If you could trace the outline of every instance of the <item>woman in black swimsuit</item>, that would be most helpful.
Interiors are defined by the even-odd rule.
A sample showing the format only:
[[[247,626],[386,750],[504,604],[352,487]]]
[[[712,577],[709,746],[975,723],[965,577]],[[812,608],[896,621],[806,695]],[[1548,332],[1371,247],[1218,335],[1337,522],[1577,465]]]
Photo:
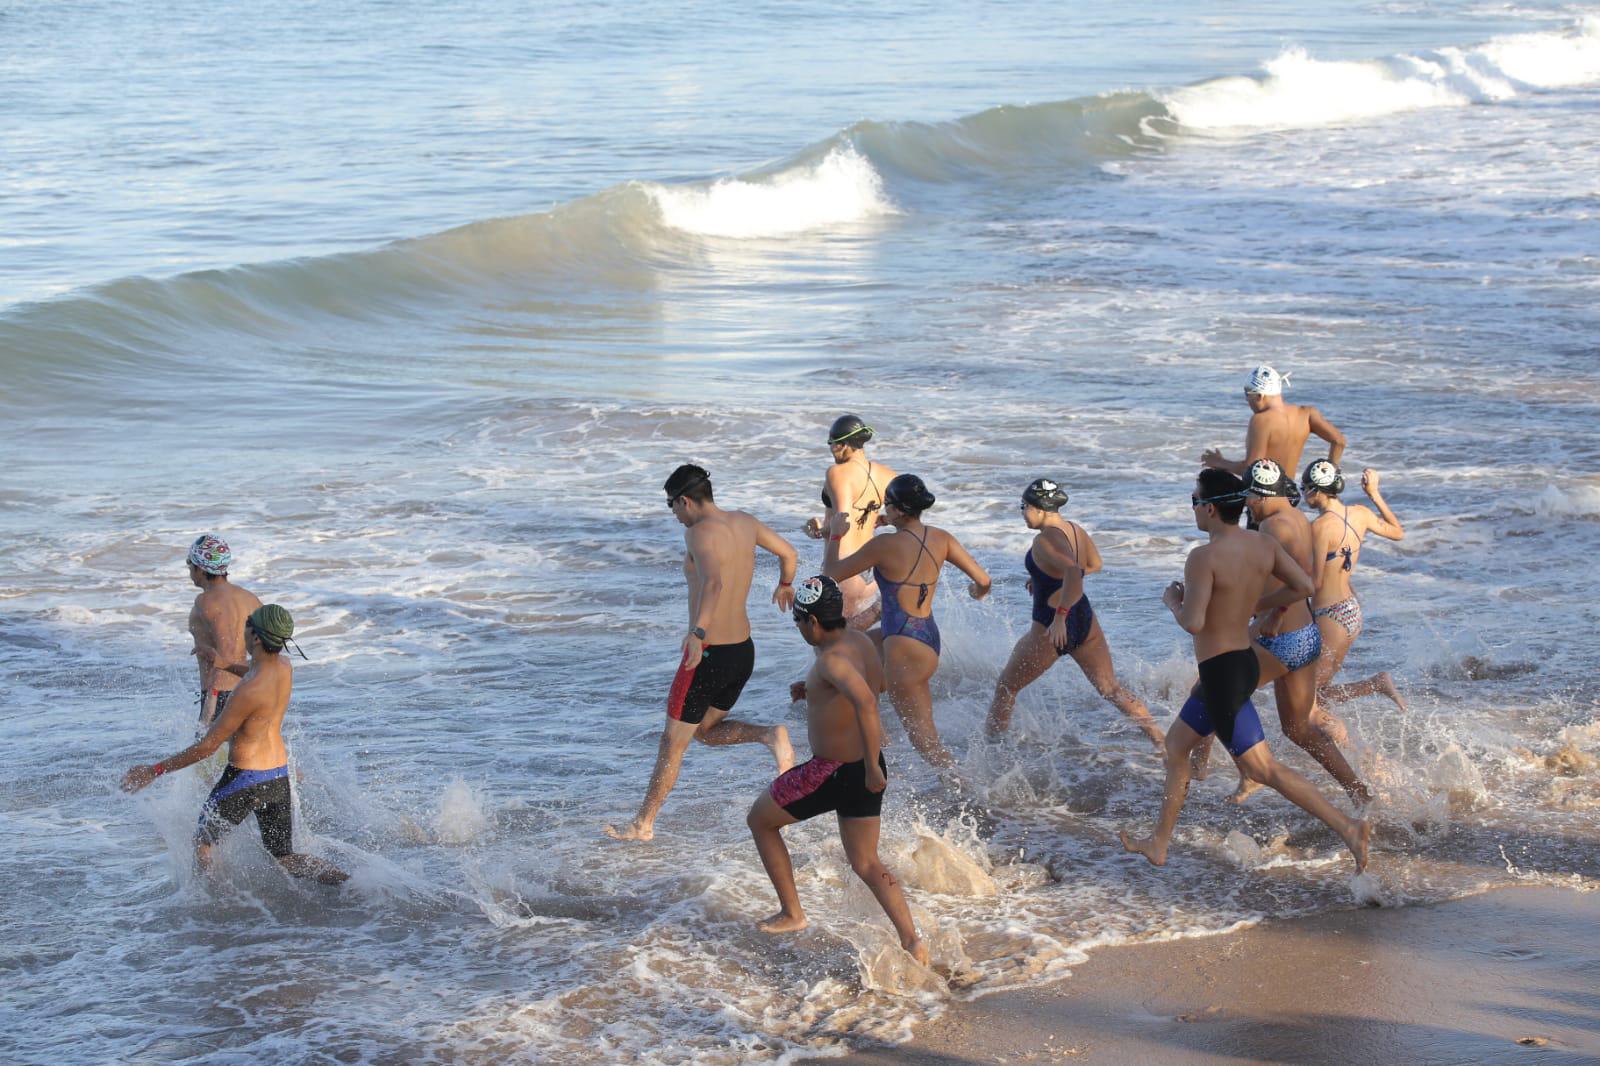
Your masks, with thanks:
[[[986,726],[988,736],[995,737],[1009,729],[1017,694],[1045,673],[1061,657],[1070,654],[1097,692],[1135,722],[1161,751],[1166,738],[1146,706],[1116,678],[1108,644],[1084,589],[1084,577],[1101,569],[1102,560],[1091,537],[1075,523],[1058,514],[1069,497],[1054,481],[1038,478],[1022,492],[1021,513],[1028,528],[1038,532],[1023,562],[1030,576],[1028,588],[1034,600],[1030,628],[1018,641],[997,683]]]

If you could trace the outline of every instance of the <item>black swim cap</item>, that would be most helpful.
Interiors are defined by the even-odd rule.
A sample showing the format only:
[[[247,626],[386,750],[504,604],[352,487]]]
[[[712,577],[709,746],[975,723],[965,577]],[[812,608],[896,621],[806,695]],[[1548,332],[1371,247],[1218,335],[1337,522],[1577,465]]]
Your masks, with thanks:
[[[1307,491],[1318,491],[1337,498],[1345,489],[1345,481],[1339,468],[1328,459],[1319,459],[1308,465],[1302,475],[1302,484]]]
[[[1022,494],[1022,501],[1043,511],[1055,512],[1068,502],[1068,494],[1055,482],[1046,478],[1039,478],[1029,484]]]
[[[809,617],[814,618],[825,624],[844,620],[844,600],[842,591],[836,581],[824,575],[817,575],[798,582],[795,587],[795,596],[792,613],[796,621]]]
[[[859,416],[852,414],[844,414],[835,420],[829,430],[828,444],[847,444],[853,447],[861,447],[873,438],[873,430],[865,424]]]
[[[1261,497],[1283,497],[1298,501],[1299,493],[1292,479],[1286,476],[1276,461],[1264,458],[1256,461],[1250,465],[1247,478],[1250,494]]]
[[[936,501],[936,497],[927,489],[921,478],[913,474],[900,474],[890,481],[884,491],[884,502],[913,517],[932,507]]]

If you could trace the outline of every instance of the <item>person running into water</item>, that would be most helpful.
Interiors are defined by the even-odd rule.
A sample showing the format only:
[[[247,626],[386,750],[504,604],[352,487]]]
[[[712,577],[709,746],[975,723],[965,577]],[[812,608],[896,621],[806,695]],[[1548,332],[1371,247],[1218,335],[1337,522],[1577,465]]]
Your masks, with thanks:
[[[881,522],[895,527],[895,534],[870,539],[851,555],[840,558],[840,546],[851,518],[841,511],[831,520],[824,558],[824,573],[838,582],[871,569],[882,596],[882,650],[889,695],[914,747],[930,765],[943,769],[954,766],[954,759],[940,741],[933,719],[930,679],[938,667],[941,646],[939,630],[932,614],[934,589],[944,565],[948,560],[971,578],[970,594],[977,600],[987,595],[992,584],[989,576],[951,533],[922,523],[921,515],[936,502],[934,496],[916,475],[900,474],[886,486]],[[888,574],[904,575],[890,580]]]
[[[1210,538],[1187,556],[1184,579],[1170,584],[1162,600],[1185,631],[1193,635],[1200,678],[1200,694],[1191,696],[1166,734],[1166,789],[1155,830],[1149,837],[1135,838],[1125,831],[1120,834],[1123,845],[1158,866],[1165,864],[1168,848],[1189,787],[1191,753],[1216,733],[1249,779],[1268,785],[1334,830],[1351,850],[1359,873],[1367,864],[1371,824],[1342,814],[1303,777],[1275,760],[1268,749],[1251,696],[1257,686],[1260,665],[1249,631],[1251,616],[1307,598],[1314,590],[1312,581],[1273,537],[1237,526],[1244,504],[1245,484],[1228,471],[1208,469],[1201,471],[1191,500],[1195,523]],[[1282,586],[1267,596],[1273,578]]]
[[[806,534],[813,539],[823,539],[834,515],[843,512],[851,518],[840,544],[840,555],[848,555],[860,549],[874,534],[883,499],[883,489],[896,475],[895,470],[867,459],[865,447],[875,433],[856,415],[844,414],[834,421],[829,431],[828,444],[834,463],[827,471],[821,497],[827,513],[820,519],[812,518],[806,524]],[[868,629],[880,618],[876,590],[863,574],[839,582],[845,597],[845,612],[853,628]]]
[[[1097,692],[1132,720],[1162,751],[1165,737],[1144,703],[1123,686],[1115,674],[1108,644],[1084,589],[1084,577],[1101,569],[1102,560],[1091,537],[1079,525],[1059,515],[1060,508],[1068,502],[1068,494],[1052,481],[1040,478],[1029,484],[1022,494],[1021,511],[1026,526],[1038,532],[1024,558],[1033,603],[1030,629],[1016,644],[997,684],[985,728],[992,738],[1009,728],[1017,695],[1046,672],[1061,656],[1070,655]]]
[[[1343,756],[1316,705],[1317,669],[1323,653],[1322,638],[1308,598],[1258,615],[1254,634],[1260,667],[1259,686],[1271,682],[1283,734],[1315,759],[1357,803],[1370,801],[1370,793]],[[1248,471],[1246,504],[1260,531],[1276,540],[1300,568],[1309,574],[1317,572],[1313,560],[1313,533],[1310,522],[1292,504],[1294,485],[1275,461],[1266,458],[1253,463]],[[1242,773],[1235,799],[1239,803],[1262,786]],[[1268,594],[1277,593],[1282,586],[1275,580],[1268,582]]]
[[[1370,532],[1394,541],[1403,540],[1405,530],[1381,496],[1379,472],[1368,468],[1362,472],[1362,486],[1378,513],[1361,504],[1347,505],[1338,498],[1345,488],[1343,475],[1335,464],[1321,459],[1309,465],[1301,479],[1307,504],[1321,513],[1312,524],[1317,585],[1312,607],[1324,642],[1324,654],[1318,669],[1318,698],[1327,703],[1338,703],[1365,695],[1383,694],[1403,711],[1407,707],[1388,672],[1381,672],[1359,682],[1337,685],[1330,684],[1362,629],[1362,608],[1349,583],[1365,535]]]
[[[715,746],[760,742],[772,752],[780,773],[792,767],[794,755],[785,726],[763,727],[728,718],[752,672],[755,652],[746,605],[753,579],[756,547],[762,548],[780,559],[780,579],[771,599],[783,611],[792,604],[797,552],[783,538],[747,512],[720,509],[715,503],[710,475],[700,466],[685,464],[675,469],[664,485],[668,506],[685,529],[686,552],[683,567],[688,593],[689,628],[682,642],[682,658],[668,696],[667,719],[645,796],[634,821],[622,827],[605,826],[606,835],[623,840],[652,840],[654,821],[678,777],[684,753],[693,739]]]
[[[815,575],[797,587],[792,614],[801,636],[813,647],[815,658],[806,681],[807,725],[812,758],[780,775],[752,806],[747,818],[761,861],[779,897],[780,911],[757,926],[764,932],[775,933],[798,931],[808,924],[796,888],[790,856],[781,836],[781,828],[831,811],[836,814],[841,839],[849,865],[872,892],[893,925],[903,948],[925,966],[929,960],[928,950],[918,937],[903,891],[878,854],[881,809],[887,782],[887,764],[882,754],[883,734],[876,701],[884,686],[884,670],[876,647],[866,635],[848,628],[842,590],[830,577]]]
[[[287,609],[273,603],[253,610],[241,626],[249,667],[203,738],[185,750],[153,764],[136,765],[127,771],[120,784],[124,791],[136,793],[161,776],[203,760],[228,743],[228,764],[202,807],[195,843],[198,866],[208,872],[214,865],[214,850],[224,835],[254,813],[263,844],[284,870],[296,877],[310,877],[328,885],[343,882],[349,876],[327,861],[293,851],[293,805],[282,725],[292,693],[292,666],[282,649],[293,642],[294,623]]]
[[[1245,386],[1245,398],[1253,413],[1248,423],[1244,459],[1228,460],[1217,448],[1208,449],[1200,458],[1203,466],[1226,470],[1243,477],[1252,463],[1261,458],[1271,458],[1292,478],[1296,475],[1307,438],[1313,433],[1329,443],[1328,460],[1337,463],[1345,447],[1345,437],[1315,407],[1286,403],[1281,396],[1288,383],[1288,375],[1280,375],[1271,366],[1261,365],[1253,371]]]
[[[216,535],[203,534],[192,543],[186,558],[189,579],[200,591],[194,601],[188,620],[188,628],[194,643],[192,654],[198,659],[201,703],[199,721],[202,732],[226,706],[240,679],[216,663],[240,663],[245,659],[244,620],[262,604],[252,592],[229,582],[228,573],[233,558],[229,546]]]

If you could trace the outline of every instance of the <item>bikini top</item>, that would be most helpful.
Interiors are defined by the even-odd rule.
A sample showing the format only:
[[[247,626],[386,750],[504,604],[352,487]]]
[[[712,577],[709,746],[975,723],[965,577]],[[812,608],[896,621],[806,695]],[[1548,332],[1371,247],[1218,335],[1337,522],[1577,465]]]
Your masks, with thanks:
[[[1340,547],[1333,551],[1328,552],[1325,556],[1325,562],[1331,561],[1337,556],[1343,555],[1342,571],[1349,572],[1353,567],[1353,548],[1344,545],[1345,538],[1352,532],[1352,528],[1348,520],[1347,509],[1339,514],[1345,528],[1341,535]],[[1358,546],[1360,542],[1359,535],[1357,541]]]
[[[858,529],[864,528],[869,516],[879,510],[881,505],[879,500],[874,499],[860,508],[861,514],[854,520]],[[821,493],[821,501],[830,510],[834,509],[834,503],[831,495],[825,487]],[[868,459],[866,475],[868,482],[874,493],[877,493],[877,487],[872,476],[872,464]]]
[[[891,581],[884,576],[880,568],[874,566],[874,579],[884,590],[892,590],[896,595],[901,587],[908,584],[923,554],[928,554],[926,547],[928,532],[925,526],[924,534],[919,540],[919,550],[909,570],[907,579],[900,581]],[[919,609],[925,602],[930,594],[931,587],[937,583],[938,578],[937,573],[932,581],[919,583],[919,593],[916,604]],[[896,532],[910,532],[903,530]]]

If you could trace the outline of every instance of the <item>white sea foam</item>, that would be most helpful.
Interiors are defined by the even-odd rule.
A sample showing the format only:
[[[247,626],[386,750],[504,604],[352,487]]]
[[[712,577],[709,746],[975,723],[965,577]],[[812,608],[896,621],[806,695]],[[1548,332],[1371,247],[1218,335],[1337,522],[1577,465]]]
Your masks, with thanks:
[[[1297,128],[1348,122],[1421,109],[1503,101],[1533,90],[1590,84],[1600,79],[1600,19],[1588,18],[1569,33],[1535,33],[1510,36],[1469,48],[1450,47],[1368,61],[1319,61],[1302,48],[1289,48],[1264,65],[1264,75],[1225,77],[1164,93],[1160,97],[1184,127],[1196,131],[1237,131]]]
[[[897,210],[886,195],[881,177],[866,158],[848,147],[833,149],[821,161],[761,178],[726,178],[701,186],[645,185],[667,226],[698,235],[744,239],[781,237],[893,214]]]

